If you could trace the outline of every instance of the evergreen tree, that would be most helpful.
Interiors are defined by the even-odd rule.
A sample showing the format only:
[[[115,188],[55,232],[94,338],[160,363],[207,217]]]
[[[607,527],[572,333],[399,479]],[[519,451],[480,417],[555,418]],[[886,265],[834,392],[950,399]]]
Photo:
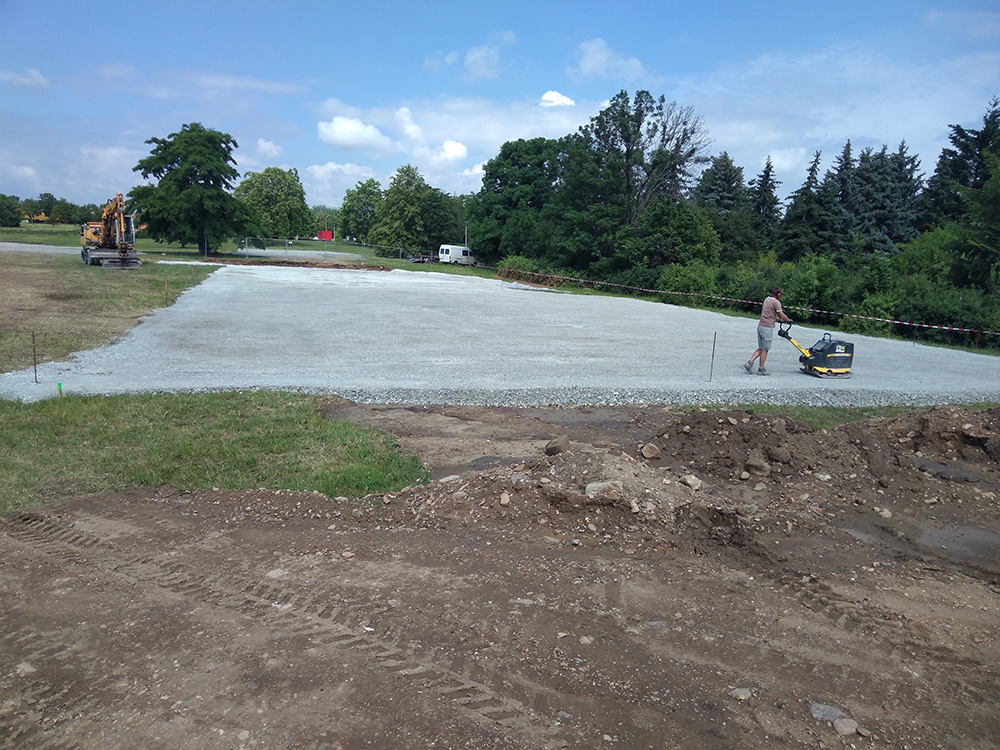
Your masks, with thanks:
[[[959,125],[950,125],[951,131],[949,138],[952,148],[946,148],[942,150],[934,173],[928,183],[923,195],[923,209],[920,225],[921,230],[941,225],[948,220],[959,220],[966,210],[965,200],[961,192],[962,188],[981,189],[990,176],[987,160],[987,152],[1000,153],[1000,99],[994,97],[989,104],[980,129],[967,129]]]
[[[819,243],[817,231],[820,209],[817,195],[819,190],[819,164],[822,154],[817,151],[808,169],[805,183],[791,196],[789,205],[781,224],[778,239],[778,255],[781,260],[797,261],[809,253],[815,251]]]
[[[835,161],[833,168],[833,178],[836,184],[837,191],[836,193],[837,201],[840,205],[849,215],[853,216],[857,213],[858,185],[857,165],[852,155],[852,145],[849,139],[841,153]]]
[[[705,169],[692,193],[692,198],[698,207],[711,210],[723,216],[749,206],[749,194],[745,184],[742,167],[737,166],[726,151],[720,155],[711,158],[711,164]]]
[[[749,183],[750,204],[753,223],[765,242],[770,242],[781,220],[781,204],[777,194],[777,189],[780,184],[773,176],[773,165],[769,155],[762,172]]]
[[[751,206],[751,194],[744,182],[742,167],[736,166],[726,151],[721,156],[713,157],[711,165],[704,171],[698,183],[692,192],[694,203],[704,212],[711,223],[721,243],[721,259],[727,263],[753,259],[764,249],[762,234],[755,228]]]
[[[918,156],[908,154],[905,139],[891,156],[895,202],[893,215],[887,229],[890,238],[897,243],[910,241],[918,235],[918,227],[923,179],[919,172],[920,162]]]

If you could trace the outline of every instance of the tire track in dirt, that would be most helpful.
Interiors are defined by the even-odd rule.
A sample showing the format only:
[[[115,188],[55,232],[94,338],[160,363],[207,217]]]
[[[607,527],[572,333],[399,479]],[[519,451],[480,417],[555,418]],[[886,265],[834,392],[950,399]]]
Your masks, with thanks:
[[[971,669],[981,665],[946,646],[933,644],[931,634],[921,624],[908,621],[905,616],[865,602],[854,601],[842,596],[830,586],[809,575],[790,569],[778,562],[744,525],[736,513],[723,511],[717,508],[687,506],[678,511],[678,520],[693,543],[731,567],[750,571],[771,581],[777,591],[811,612],[826,618],[835,626],[852,635],[865,638],[890,657],[906,664],[913,670],[934,675],[934,680],[964,693],[973,701],[1000,706],[1000,681],[983,679]],[[962,673],[961,681],[955,676]]]
[[[288,632],[306,638],[312,644],[334,650],[348,649],[361,653],[391,675],[410,682],[414,689],[427,689],[452,702],[474,721],[500,725],[538,748],[566,747],[555,737],[559,728],[547,724],[521,702],[466,674],[426,658],[417,658],[408,644],[386,642],[367,630],[353,615],[367,602],[344,600],[333,603],[323,598],[308,597],[271,581],[240,585],[220,576],[203,577],[179,563],[163,563],[150,556],[127,552],[89,533],[73,529],[58,519],[40,512],[21,512],[8,517],[0,527],[8,537],[70,564],[96,565],[137,582],[156,586],[199,602],[269,620]],[[0,722],[0,736],[27,738],[34,726],[23,716],[14,716],[9,727]],[[27,701],[55,705],[45,697],[57,689],[49,684],[37,687],[38,696]],[[31,652],[30,659],[39,660],[48,658],[43,651]],[[61,714],[75,710],[71,703],[60,707]],[[25,703],[23,696],[11,710],[16,713]],[[67,687],[56,692],[61,699],[71,688]],[[57,744],[44,747],[64,748]],[[492,684],[503,685],[498,678]]]

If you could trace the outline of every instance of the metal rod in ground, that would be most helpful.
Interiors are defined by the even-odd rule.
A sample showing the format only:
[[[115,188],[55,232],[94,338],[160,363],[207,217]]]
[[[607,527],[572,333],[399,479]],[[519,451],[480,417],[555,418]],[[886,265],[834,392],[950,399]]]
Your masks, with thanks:
[[[37,353],[35,337],[35,333],[33,330],[32,335],[32,347],[33,351],[34,373],[34,380],[35,384],[38,384],[37,365]]]
[[[710,381],[711,383],[714,371],[714,362],[716,349],[717,335],[716,331],[713,336],[713,342],[711,362],[710,371]]]

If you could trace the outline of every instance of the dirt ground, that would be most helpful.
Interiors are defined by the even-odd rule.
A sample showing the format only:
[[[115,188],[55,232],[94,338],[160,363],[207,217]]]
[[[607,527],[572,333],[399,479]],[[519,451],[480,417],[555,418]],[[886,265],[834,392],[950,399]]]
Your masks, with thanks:
[[[166,487],[84,498],[13,514],[0,522],[0,747],[7,748],[711,748],[997,748],[1000,744],[1000,409],[976,413],[946,406],[822,431],[779,416],[655,407],[508,409],[363,405],[330,401],[326,413],[394,433],[405,450],[421,455],[434,479],[427,485],[358,500],[284,491],[213,491],[185,493]]]

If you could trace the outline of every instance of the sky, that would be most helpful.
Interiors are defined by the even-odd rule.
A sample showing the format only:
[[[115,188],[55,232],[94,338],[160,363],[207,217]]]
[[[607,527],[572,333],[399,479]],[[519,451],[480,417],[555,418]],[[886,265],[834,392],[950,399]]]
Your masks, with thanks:
[[[695,111],[711,140],[709,155],[728,153],[750,181],[771,157],[782,197],[799,188],[816,151],[827,170],[849,139],[855,155],[867,147],[896,149],[903,140],[929,177],[954,124],[979,128],[992,96],[1000,96],[1000,3],[995,0],[769,0],[587,2],[503,0],[499,2],[259,0],[0,0],[0,192],[29,199],[48,192],[77,204],[100,203],[145,181],[133,168],[151,149],[148,138],[165,138],[194,122],[232,135],[240,146],[233,152],[241,175],[271,167],[297,170],[309,205],[339,206],[346,190],[372,177],[386,189],[399,166],[414,165],[429,184],[455,196],[480,190],[483,166],[508,140],[566,136],[588,123],[617,93],[644,90]]]

